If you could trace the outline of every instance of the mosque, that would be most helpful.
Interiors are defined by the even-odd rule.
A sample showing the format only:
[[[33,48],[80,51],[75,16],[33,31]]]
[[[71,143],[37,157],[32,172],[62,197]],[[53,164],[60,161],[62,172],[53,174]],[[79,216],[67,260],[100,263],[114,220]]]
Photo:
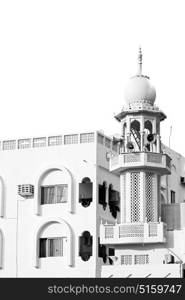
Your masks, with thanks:
[[[106,136],[101,131],[69,134],[44,137],[36,137],[2,141],[0,145],[0,277],[117,277],[124,278],[141,277],[145,278],[154,277],[168,278],[185,277],[185,158],[162,143],[160,133],[160,124],[167,116],[155,105],[156,91],[150,82],[150,78],[142,74],[142,54],[139,48],[137,74],[130,79],[125,89],[125,105],[115,118],[121,125],[120,134],[114,137]]]

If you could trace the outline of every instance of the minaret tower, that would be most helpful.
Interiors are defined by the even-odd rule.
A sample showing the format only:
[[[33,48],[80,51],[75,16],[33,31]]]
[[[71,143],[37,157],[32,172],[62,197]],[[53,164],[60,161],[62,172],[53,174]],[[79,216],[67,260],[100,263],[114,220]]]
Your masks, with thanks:
[[[142,74],[142,55],[141,48],[139,48],[138,61],[138,73],[130,79],[125,90],[125,97],[126,105],[119,114],[114,117],[121,123],[120,153],[110,159],[110,171],[120,176],[120,223],[113,226],[102,224],[100,229],[101,235],[101,243],[109,245],[128,244],[162,243],[166,241],[166,224],[161,222],[160,201],[160,177],[165,174],[170,174],[170,157],[161,151],[160,130],[160,122],[166,118],[165,114],[154,104],[156,96],[155,88],[151,85],[149,77]]]

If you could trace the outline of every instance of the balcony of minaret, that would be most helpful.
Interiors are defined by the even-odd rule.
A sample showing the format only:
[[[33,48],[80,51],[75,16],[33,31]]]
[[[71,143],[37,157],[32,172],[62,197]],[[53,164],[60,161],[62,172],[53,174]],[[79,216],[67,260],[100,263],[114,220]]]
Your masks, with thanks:
[[[160,175],[169,174],[171,173],[171,159],[167,154],[150,152],[133,152],[131,153],[125,153],[117,155],[114,156],[110,158],[110,171],[116,174],[119,174],[127,170],[134,169],[147,169],[151,171],[154,171]]]

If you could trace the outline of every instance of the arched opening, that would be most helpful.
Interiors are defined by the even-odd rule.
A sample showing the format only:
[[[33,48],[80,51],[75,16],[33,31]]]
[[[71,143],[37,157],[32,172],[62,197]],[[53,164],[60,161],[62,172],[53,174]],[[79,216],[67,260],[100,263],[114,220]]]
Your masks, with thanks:
[[[82,260],[84,261],[88,261],[92,255],[93,238],[90,233],[89,231],[84,231],[80,237],[79,242],[80,245],[79,250],[79,255],[80,255]]]
[[[91,178],[86,177],[82,179],[82,181],[79,185],[79,201],[82,205],[83,207],[87,207],[91,204],[93,197],[93,184],[90,179]]]
[[[73,266],[73,235],[72,230],[68,223],[62,219],[58,218],[55,220],[50,220],[43,224],[36,230],[34,238],[34,266],[38,268],[40,267],[40,258],[61,257],[69,266]]]
[[[130,129],[132,136],[131,140],[135,142],[138,148],[139,151],[141,147],[141,141],[140,126],[140,122],[137,120],[135,120],[131,122]]]
[[[139,132],[140,132],[140,122],[137,120],[135,120],[131,122],[131,129],[133,129]]]
[[[112,184],[109,185],[108,193],[109,197],[108,195],[108,203],[110,211],[112,215],[115,219],[117,218],[117,214],[120,210],[120,193],[118,191],[114,190]]]
[[[147,120],[147,122],[146,120],[144,124],[144,128],[147,132],[148,130],[148,133],[152,133],[153,131],[153,126],[151,121]]]
[[[102,185],[100,183],[99,186],[99,204],[100,204],[102,205],[104,210],[106,209],[107,205],[106,199],[107,183],[104,181]]]
[[[153,126],[151,121],[147,120],[146,120],[144,124],[144,137],[145,141],[144,150],[148,151],[152,151],[152,144],[150,144],[154,142]]]
[[[37,177],[36,184],[36,193],[35,198],[36,196],[35,209],[35,213],[39,215],[40,213],[40,209],[42,205],[51,204],[63,204],[63,206],[66,202],[68,204],[68,208],[70,212],[73,212],[73,208],[72,185],[72,176],[68,169],[62,166],[54,165],[53,166],[49,166],[48,168],[41,172],[39,172],[39,176]]]
[[[41,205],[49,204],[66,203],[68,200],[68,179],[66,176],[65,172],[64,172],[60,170],[52,170],[45,174],[45,175],[41,182],[41,187],[40,185],[41,191],[41,197],[40,202],[41,200]]]

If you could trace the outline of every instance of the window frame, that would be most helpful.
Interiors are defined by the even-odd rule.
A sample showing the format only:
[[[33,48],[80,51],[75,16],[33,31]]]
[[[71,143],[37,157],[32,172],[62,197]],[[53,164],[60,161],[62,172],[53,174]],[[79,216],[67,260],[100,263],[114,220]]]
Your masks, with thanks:
[[[40,258],[57,257],[64,257],[64,239],[67,239],[67,237],[65,236],[61,237],[56,237],[40,238],[39,245],[39,256]],[[44,241],[44,245],[45,249],[41,248],[41,241]],[[59,248],[59,243],[58,245],[53,242],[56,241],[60,241],[60,246]],[[57,253],[57,250],[58,252],[58,255],[53,255]],[[44,255],[41,255],[41,253],[44,253]],[[52,252],[52,256],[51,254]],[[51,242],[52,240],[52,243]],[[51,246],[52,245],[52,248]],[[58,247],[58,250],[57,249]]]
[[[68,184],[58,184],[54,185],[43,185],[40,187],[41,191],[41,199],[40,201],[41,205],[54,204],[58,204],[67,203],[68,201]],[[46,203],[44,202],[45,198],[44,189],[46,188],[54,188],[53,197],[54,201],[52,202],[48,202]],[[58,195],[61,195],[57,193],[59,192],[58,187],[64,187],[62,188],[66,187],[67,189],[67,191],[64,199],[66,200],[64,201],[65,200],[62,201],[58,201]]]

